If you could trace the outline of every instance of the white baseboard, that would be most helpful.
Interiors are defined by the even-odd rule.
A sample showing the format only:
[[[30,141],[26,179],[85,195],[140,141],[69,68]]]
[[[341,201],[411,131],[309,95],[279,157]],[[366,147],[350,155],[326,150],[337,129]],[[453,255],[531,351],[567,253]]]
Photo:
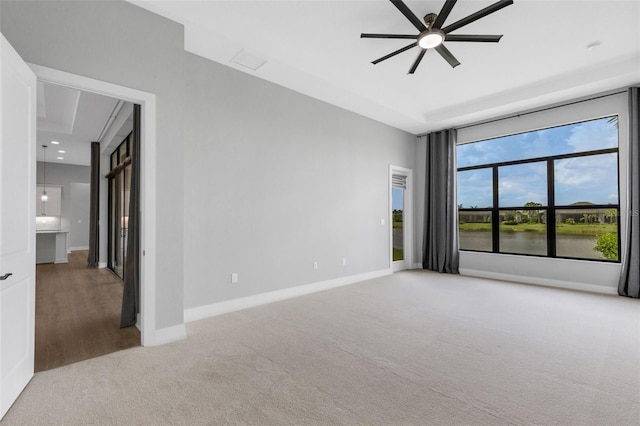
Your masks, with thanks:
[[[190,322],[249,308],[322,291],[388,275],[393,272],[389,269],[385,269],[377,271],[320,282],[264,293],[193,308],[186,309],[184,313],[185,322]]]
[[[155,346],[162,345],[185,339],[186,337],[186,328],[184,323],[161,329],[155,330],[152,336],[145,335],[143,345],[146,346]]]
[[[89,250],[89,246],[77,246],[75,247],[70,247],[70,252],[74,251],[78,251]]]
[[[68,258],[58,258],[54,260],[54,264],[64,264],[69,263]]]
[[[516,275],[469,269],[459,269],[461,275],[515,282],[558,288],[583,291],[604,294],[617,295],[617,288],[608,287],[590,284],[550,279]]]
[[[103,268],[107,268],[107,262],[99,262],[98,264],[98,268],[103,269]]]

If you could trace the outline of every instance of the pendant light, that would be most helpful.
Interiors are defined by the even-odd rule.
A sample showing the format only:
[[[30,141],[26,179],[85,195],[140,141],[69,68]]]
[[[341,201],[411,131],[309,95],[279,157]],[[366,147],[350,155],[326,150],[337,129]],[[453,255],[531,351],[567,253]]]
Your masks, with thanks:
[[[41,197],[41,201],[45,204],[48,200],[48,197],[46,189],[46,151],[47,145],[42,145],[43,149],[43,189]],[[44,206],[43,207],[43,214],[46,214]]]

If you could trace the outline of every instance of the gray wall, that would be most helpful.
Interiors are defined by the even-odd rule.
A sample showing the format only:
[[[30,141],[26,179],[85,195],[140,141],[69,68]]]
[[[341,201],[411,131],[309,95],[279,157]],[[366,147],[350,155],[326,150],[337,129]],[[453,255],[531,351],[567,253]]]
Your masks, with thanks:
[[[187,81],[186,89],[188,113],[185,117],[185,182],[185,307],[188,308],[283,288],[389,268],[389,227],[379,222],[389,214],[389,164],[413,168],[415,149],[414,136],[188,53],[185,58]],[[234,272],[239,274],[239,283],[231,284],[229,275]],[[313,270],[313,262],[318,262],[320,268]],[[342,267],[342,257],[347,259],[346,267]]]
[[[63,164],[59,164],[51,162],[46,162],[46,185],[57,185],[62,187],[62,199],[61,208],[62,212],[61,221],[61,230],[69,232],[70,243],[69,247],[81,247],[88,246],[88,214],[83,214],[83,210],[88,210],[88,193],[84,194],[79,188],[83,185],[86,187],[90,182],[90,167],[86,166]],[[37,162],[37,183],[42,185],[43,162]]]
[[[82,183],[72,182],[70,185],[70,210],[69,214],[70,224],[69,245],[71,249],[88,249],[89,243],[89,221],[90,199],[90,183]]]
[[[389,229],[379,221],[389,215],[388,173],[390,164],[414,168],[415,137],[411,135],[184,52],[182,27],[125,2],[2,2],[2,32],[26,61],[154,93],[157,97],[157,189],[157,329],[182,323],[183,309],[288,287],[384,269],[389,267]],[[230,273],[239,273],[239,283],[230,285]],[[319,262],[319,270],[313,270],[313,262]],[[341,258],[348,259],[343,268]]]

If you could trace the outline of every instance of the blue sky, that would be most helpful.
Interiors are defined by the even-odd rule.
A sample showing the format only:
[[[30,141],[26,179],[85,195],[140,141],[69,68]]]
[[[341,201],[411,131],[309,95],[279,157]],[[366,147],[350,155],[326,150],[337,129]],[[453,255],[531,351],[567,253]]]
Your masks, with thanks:
[[[392,210],[403,210],[404,206],[403,199],[404,194],[404,190],[399,188],[392,188]]]
[[[618,143],[618,131],[616,125],[608,122],[608,117],[595,120],[467,144],[459,145],[456,151],[458,167],[462,167],[486,164],[617,147]],[[617,182],[617,154],[606,154],[592,157],[581,157],[555,161],[555,188],[557,205],[565,205],[583,201],[599,204],[618,203]],[[499,203],[501,207],[521,206],[530,201],[547,204],[546,175],[546,163],[539,162],[522,165],[500,167],[499,172]],[[466,207],[490,207],[492,203],[492,178],[490,169],[458,172],[458,203]]]

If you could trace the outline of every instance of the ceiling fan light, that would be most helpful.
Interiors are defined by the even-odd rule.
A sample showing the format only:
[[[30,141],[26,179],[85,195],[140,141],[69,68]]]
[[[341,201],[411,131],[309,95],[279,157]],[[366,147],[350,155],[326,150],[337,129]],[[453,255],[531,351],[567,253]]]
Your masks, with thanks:
[[[421,48],[425,49],[434,48],[440,45],[444,40],[444,34],[439,31],[429,31],[424,33],[420,36],[418,40],[418,44]]]

